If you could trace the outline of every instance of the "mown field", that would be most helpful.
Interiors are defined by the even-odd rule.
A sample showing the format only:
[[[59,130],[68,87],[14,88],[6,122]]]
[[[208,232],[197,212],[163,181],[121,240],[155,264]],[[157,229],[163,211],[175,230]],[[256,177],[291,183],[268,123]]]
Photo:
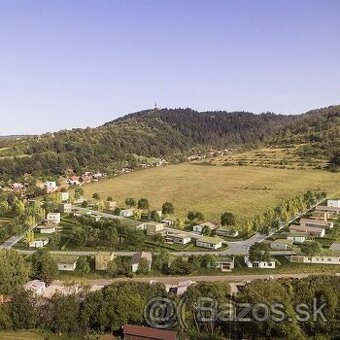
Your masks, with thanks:
[[[332,173],[321,170],[278,169],[247,166],[212,166],[187,164],[172,165],[135,172],[84,186],[86,196],[91,197],[94,192],[99,193],[103,199],[111,195],[122,207],[126,197],[133,197],[137,199],[143,197],[148,199],[152,209],[159,209],[164,202],[168,201],[173,202],[178,216],[185,216],[188,210],[198,210],[204,213],[208,220],[218,220],[221,213],[227,211],[234,212],[240,221],[251,218],[270,207],[275,206],[281,201],[305,192],[309,190],[317,190],[324,191],[331,195],[340,195],[340,173]]]

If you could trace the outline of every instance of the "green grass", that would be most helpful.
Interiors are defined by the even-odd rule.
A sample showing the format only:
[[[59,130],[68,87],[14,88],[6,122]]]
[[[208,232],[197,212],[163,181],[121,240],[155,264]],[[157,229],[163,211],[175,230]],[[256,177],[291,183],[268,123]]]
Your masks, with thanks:
[[[56,335],[52,333],[40,330],[33,330],[27,331],[24,330],[20,331],[8,331],[0,332],[0,339],[3,340],[54,340],[58,339],[59,340],[79,340],[82,338],[80,337],[73,336],[67,335]]]
[[[320,170],[278,169],[248,166],[244,167],[230,166],[212,166],[192,165],[188,163],[149,169],[86,185],[83,187],[87,197],[92,197],[93,193],[97,192],[104,198],[111,196],[123,207],[125,198],[130,197],[139,198],[144,197],[148,198],[152,209],[160,209],[163,203],[167,201],[173,202],[177,216],[185,216],[189,210],[198,210],[204,213],[206,219],[218,222],[220,214],[225,211],[233,212],[239,220],[249,219],[284,200],[310,190],[316,190],[325,191],[330,195],[336,196],[340,194],[339,189],[335,184],[340,182],[340,173],[332,173]]]

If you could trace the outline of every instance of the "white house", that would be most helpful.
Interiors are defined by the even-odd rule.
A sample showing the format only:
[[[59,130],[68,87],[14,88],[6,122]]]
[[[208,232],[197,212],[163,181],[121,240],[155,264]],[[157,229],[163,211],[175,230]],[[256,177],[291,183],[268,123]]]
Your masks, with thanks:
[[[134,210],[132,209],[124,209],[120,211],[120,216],[125,217],[132,217],[134,213]]]
[[[69,199],[69,193],[67,192],[61,192],[59,193],[61,201],[64,202],[68,201]]]
[[[51,234],[56,232],[56,224],[48,224],[46,225],[39,225],[36,229],[42,234]]]
[[[274,260],[268,262],[264,261],[250,261],[249,257],[247,256],[245,256],[244,259],[244,261],[247,267],[249,268],[253,268],[268,269],[275,268],[275,261],[272,261]]]
[[[61,216],[60,213],[48,213],[46,219],[46,220],[48,223],[59,224],[61,220]]]
[[[179,244],[183,244],[183,245],[187,244],[191,242],[191,237],[188,236],[183,234],[169,234],[166,236],[166,240],[169,240],[174,243]]]
[[[24,290],[28,291],[32,291],[35,295],[43,295],[46,290],[46,285],[43,281],[37,280],[27,282],[24,286]]]
[[[319,264],[331,264],[340,265],[340,257],[338,256],[315,256],[311,257],[305,256],[291,256],[290,258],[290,262],[306,263]]]
[[[138,252],[140,253],[136,253],[132,256],[131,265],[131,269],[132,273],[136,273],[138,271],[140,263],[142,259],[146,259],[148,262],[149,266],[149,270],[151,269],[152,261],[152,254],[148,252]]]
[[[197,240],[196,241],[196,246],[210,249],[218,249],[222,247],[222,241],[221,239],[217,237],[212,237],[204,236]]]
[[[305,242],[307,238],[307,235],[303,233],[292,233],[287,235],[287,240],[292,241],[294,243],[300,243],[300,244]]]
[[[193,232],[196,232],[201,234],[202,233],[204,228],[207,228],[212,231],[212,230],[216,229],[216,225],[210,222],[206,222],[196,225],[193,226]]]
[[[327,206],[329,207],[340,208],[340,199],[331,199],[327,200]]]
[[[72,204],[70,203],[62,203],[61,202],[59,211],[62,213],[71,213],[72,211]]]
[[[76,268],[77,262],[79,257],[75,256],[58,256],[60,257],[56,257],[57,266],[59,271],[74,271]]]
[[[29,247],[32,248],[42,248],[48,244],[49,240],[47,239],[36,239],[38,240],[30,241],[29,243]]]

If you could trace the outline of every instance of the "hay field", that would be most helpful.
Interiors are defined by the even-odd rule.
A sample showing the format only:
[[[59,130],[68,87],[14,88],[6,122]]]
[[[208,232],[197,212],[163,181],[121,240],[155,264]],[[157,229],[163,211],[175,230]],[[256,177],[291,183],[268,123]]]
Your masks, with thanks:
[[[152,209],[159,209],[164,201],[170,201],[174,204],[177,216],[185,216],[188,210],[201,210],[209,220],[218,220],[221,213],[225,211],[233,212],[240,221],[250,218],[288,198],[301,194],[309,190],[316,190],[325,191],[330,195],[340,195],[340,173],[332,173],[321,170],[278,169],[246,166],[211,166],[197,165],[185,163],[178,165],[171,165],[139,171],[83,186],[86,196],[91,197],[93,193],[98,192],[104,200],[110,195],[123,207],[126,196],[137,198],[146,197],[149,201]]]

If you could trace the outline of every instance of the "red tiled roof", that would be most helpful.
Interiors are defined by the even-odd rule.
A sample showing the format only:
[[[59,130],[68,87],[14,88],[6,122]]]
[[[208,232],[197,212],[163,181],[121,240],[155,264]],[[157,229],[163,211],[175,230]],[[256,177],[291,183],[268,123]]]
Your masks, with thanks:
[[[148,338],[152,339],[167,340],[176,340],[177,338],[176,332],[154,328],[138,326],[136,325],[130,325],[128,324],[123,326],[123,331],[124,335],[128,335],[139,336]]]

